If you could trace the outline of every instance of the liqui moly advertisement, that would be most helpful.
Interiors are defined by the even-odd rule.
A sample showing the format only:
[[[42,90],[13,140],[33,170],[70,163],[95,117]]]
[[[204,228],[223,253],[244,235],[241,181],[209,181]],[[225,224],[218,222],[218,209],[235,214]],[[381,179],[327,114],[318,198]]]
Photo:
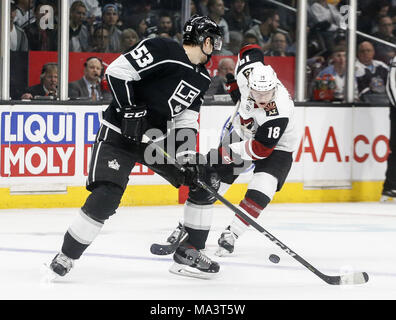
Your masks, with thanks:
[[[8,177],[53,176],[75,176],[76,152],[76,113],[45,112],[17,112],[3,112],[1,115],[1,177]]]

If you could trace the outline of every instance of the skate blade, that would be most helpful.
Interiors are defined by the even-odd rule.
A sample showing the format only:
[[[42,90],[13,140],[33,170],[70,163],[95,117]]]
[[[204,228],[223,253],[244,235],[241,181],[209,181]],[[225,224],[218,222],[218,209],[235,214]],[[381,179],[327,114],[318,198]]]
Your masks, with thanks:
[[[170,268],[169,271],[170,272],[177,275],[195,278],[208,280],[213,278],[216,277],[217,273],[206,273],[199,270],[185,265],[179,264],[175,262]]]
[[[216,256],[221,257],[226,257],[231,255],[233,254],[229,252],[229,251],[224,248],[220,247],[219,246],[215,253]]]
[[[380,201],[382,203],[396,203],[396,198],[387,196],[382,195],[384,196],[381,196]]]
[[[60,276],[53,271],[48,264],[44,263],[41,267],[41,272],[42,276],[40,281],[41,285],[50,285],[57,281],[56,280],[60,278]]]

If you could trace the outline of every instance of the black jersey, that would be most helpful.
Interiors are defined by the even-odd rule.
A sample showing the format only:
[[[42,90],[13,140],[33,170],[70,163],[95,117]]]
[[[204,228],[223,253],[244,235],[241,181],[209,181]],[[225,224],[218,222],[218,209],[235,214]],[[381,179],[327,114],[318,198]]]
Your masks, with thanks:
[[[202,65],[195,65],[191,63],[183,47],[173,40],[162,38],[154,38],[141,41],[110,64],[106,71],[106,75],[113,94],[113,101],[104,113],[104,121],[120,129],[122,113],[124,108],[129,105],[146,106],[148,111],[147,118],[151,128],[157,128],[165,132],[167,121],[180,119],[178,127],[194,127],[192,120],[196,122],[201,105],[203,101],[203,97],[210,84],[211,80],[206,68]]]

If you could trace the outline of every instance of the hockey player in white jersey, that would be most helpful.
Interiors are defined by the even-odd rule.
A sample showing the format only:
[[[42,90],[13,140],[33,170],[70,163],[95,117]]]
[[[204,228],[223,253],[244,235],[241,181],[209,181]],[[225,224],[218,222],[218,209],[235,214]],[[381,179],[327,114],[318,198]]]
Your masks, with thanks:
[[[264,57],[260,48],[255,45],[249,45],[242,48],[239,54],[236,69],[237,79],[228,78],[229,91],[235,104],[239,104],[239,109],[232,122],[234,128],[218,149],[211,149],[207,156],[209,162],[215,169],[221,179],[219,193],[223,195],[243,170],[253,162],[254,171],[244,198],[239,204],[239,208],[253,219],[257,219],[261,213],[274,197],[275,193],[281,189],[291,168],[292,162],[292,153],[297,149],[298,137],[294,122],[294,104],[287,90],[278,79],[272,67],[264,64]],[[163,246],[171,252],[170,248],[175,248],[175,244],[185,237],[185,231],[199,221],[201,232],[201,246],[197,249],[203,249],[209,232],[212,214],[212,205],[215,199],[209,199],[204,206],[202,198],[199,205],[190,196],[185,205],[184,222],[178,226],[168,239],[168,245]],[[235,241],[248,229],[249,225],[244,219],[236,215],[222,233],[218,241],[219,246],[216,252],[218,256],[230,255],[234,250]],[[183,270],[174,266],[173,272],[182,274]],[[151,251],[155,254],[166,254],[163,252],[155,252]]]
[[[256,220],[264,209],[273,198],[276,192],[282,188],[292,164],[292,153],[296,150],[298,143],[298,137],[294,121],[294,104],[287,90],[279,80],[271,66],[265,65],[260,58],[260,49],[249,45],[241,50],[237,67],[237,83],[240,93],[239,115],[233,119],[233,126],[237,134],[241,137],[242,141],[237,143],[231,143],[229,146],[235,157],[240,157],[246,161],[252,161],[255,165],[254,173],[248,185],[248,189],[244,199],[239,204],[240,209]],[[219,247],[216,253],[219,257],[234,252],[234,243],[247,229],[250,225],[237,214],[222,233],[218,241]],[[229,186],[223,183],[220,190],[224,193]]]

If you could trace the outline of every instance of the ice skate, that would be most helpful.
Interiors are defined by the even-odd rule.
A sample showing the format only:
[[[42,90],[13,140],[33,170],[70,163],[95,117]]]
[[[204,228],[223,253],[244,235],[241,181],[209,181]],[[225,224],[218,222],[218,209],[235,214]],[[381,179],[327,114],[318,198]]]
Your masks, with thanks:
[[[380,202],[391,202],[396,203],[396,190],[384,190],[382,193],[380,200]]]
[[[175,262],[169,270],[172,273],[179,275],[203,279],[209,279],[214,277],[219,271],[220,267],[218,263],[212,260],[201,252],[190,245],[184,243],[178,247],[176,251],[173,256]]]
[[[236,234],[231,231],[228,226],[228,228],[227,229],[223,231],[219,239],[218,240],[218,244],[219,246],[215,253],[215,255],[220,257],[229,255],[233,253],[234,249],[235,240],[238,238]]]
[[[68,257],[62,253],[58,253],[54,258],[49,266],[52,271],[56,274],[63,277],[64,276],[70,271],[74,264],[74,260]]]

